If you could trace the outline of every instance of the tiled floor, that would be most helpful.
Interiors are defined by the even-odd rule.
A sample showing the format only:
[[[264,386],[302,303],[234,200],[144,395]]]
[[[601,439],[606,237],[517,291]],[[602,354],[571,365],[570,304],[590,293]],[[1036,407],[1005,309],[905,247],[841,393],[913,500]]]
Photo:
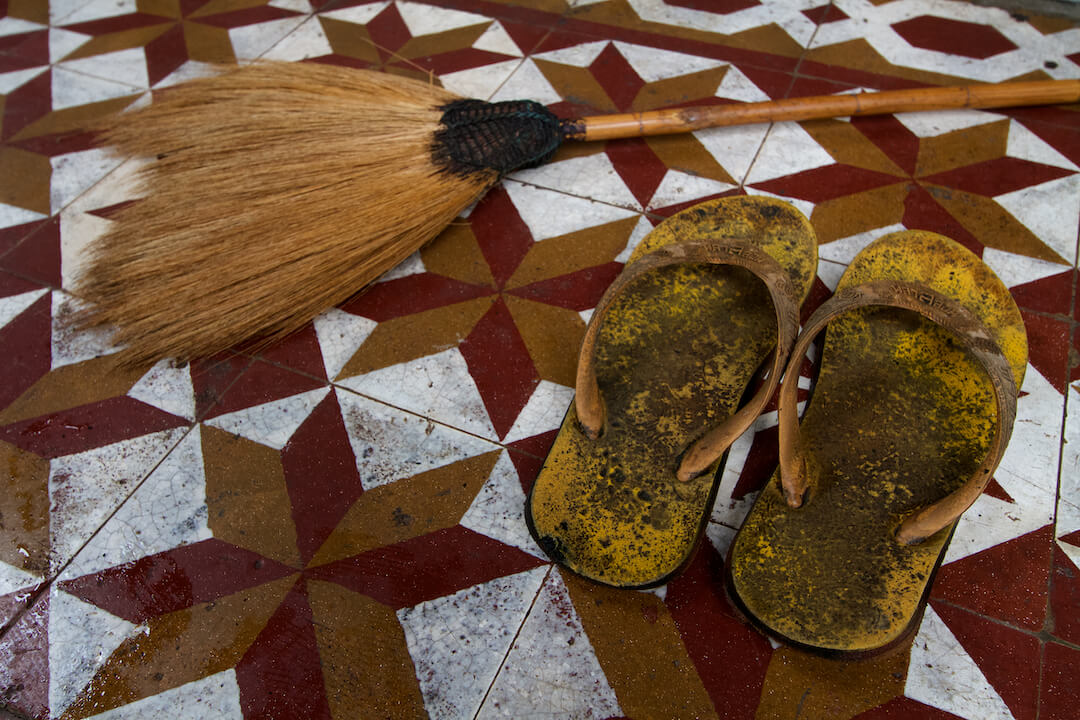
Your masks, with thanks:
[[[165,362],[143,376],[117,370],[100,336],[73,336],[54,325],[83,250],[109,223],[109,209],[131,197],[133,163],[92,146],[85,123],[205,69],[205,63],[268,57],[437,74],[449,89],[479,98],[535,98],[562,115],[976,81],[1080,77],[1080,24],[943,0],[597,0],[369,2],[349,0],[0,0],[0,456],[0,704],[16,717],[201,718],[609,718],[1071,718],[1080,700],[1080,309],[1076,296],[1080,185],[1080,117],[1076,107],[955,112],[764,125],[568,147],[543,168],[513,174],[438,239],[370,291],[320,316],[304,332],[256,356],[235,353],[177,368]],[[1027,323],[1031,354],[1012,443],[989,489],[960,522],[914,643],[891,656],[860,662],[826,660],[774,644],[741,623],[716,583],[727,545],[775,460],[775,428],[766,414],[731,450],[706,538],[687,571],[656,592],[617,591],[591,585],[551,565],[526,531],[522,504],[572,395],[576,353],[590,311],[640,238],[660,219],[701,199],[741,193],[782,197],[809,216],[821,241],[819,277],[806,310],[826,299],[849,259],[873,238],[902,227],[940,231],[980,254],[1010,287]]]

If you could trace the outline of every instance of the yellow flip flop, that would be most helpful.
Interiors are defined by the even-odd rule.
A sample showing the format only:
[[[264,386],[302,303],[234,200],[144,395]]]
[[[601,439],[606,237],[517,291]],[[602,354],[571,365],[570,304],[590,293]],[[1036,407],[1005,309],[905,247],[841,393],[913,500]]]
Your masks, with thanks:
[[[778,385],[781,368],[798,331],[798,310],[816,275],[818,245],[808,220],[789,204],[765,197],[738,197],[707,202],[681,212],[660,224],[643,240],[593,312],[581,349],[574,401],[528,498],[526,517],[533,536],[551,558],[584,577],[616,587],[648,587],[663,583],[688,562],[708,519],[716,491],[722,457],[727,448],[755,419]],[[739,405],[764,364],[770,373],[750,400]]]
[[[917,628],[933,579],[960,514],[975,501],[990,480],[1009,439],[1015,415],[1016,397],[1027,363],[1027,340],[1021,316],[1006,287],[979,258],[954,241],[933,233],[912,231],[885,236],[863,250],[850,264],[833,296],[810,317],[791,355],[779,397],[780,467],[764,488],[731,545],[727,582],[728,593],[742,612],[765,632],[787,643],[829,654],[873,654],[900,644]],[[827,326],[819,374],[801,424],[796,415],[798,366],[812,339]]]

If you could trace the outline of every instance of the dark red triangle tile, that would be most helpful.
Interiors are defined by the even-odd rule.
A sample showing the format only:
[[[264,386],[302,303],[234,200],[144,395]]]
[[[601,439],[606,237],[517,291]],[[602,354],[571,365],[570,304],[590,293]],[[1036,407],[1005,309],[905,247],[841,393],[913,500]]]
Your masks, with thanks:
[[[443,75],[467,70],[514,59],[510,56],[473,48],[462,48],[452,51],[431,55],[415,57],[406,62],[395,63],[390,67],[400,67],[415,70],[417,66],[439,75]]]
[[[665,602],[700,677],[721,717],[737,720],[754,718],[773,651],[766,638],[739,621],[722,588],[723,561],[708,542],[703,542],[692,562],[683,573],[668,584]]]
[[[1080,547],[1080,530],[1058,537],[1058,541]]]
[[[0,595],[0,636],[5,631],[10,623],[37,597],[39,592],[45,587],[41,583],[20,588],[5,595]]]
[[[0,257],[1,257],[21,242],[21,241],[52,221],[50,218],[44,219],[0,229]]]
[[[892,24],[892,29],[914,47],[977,59],[984,59],[1017,49],[1016,45],[995,28],[989,25],[963,21],[934,15],[923,15]]]
[[[1055,637],[1080,646],[1080,569],[1061,548],[1055,545],[1053,549],[1053,567],[1050,594],[1050,605],[1053,622],[1051,632]]]
[[[852,125],[887,155],[893,162],[910,175],[914,174],[916,170],[920,142],[917,136],[892,115],[851,118]]]
[[[187,42],[181,24],[174,24],[144,46],[149,85],[154,86],[178,69],[188,58]]]
[[[931,596],[987,616],[999,619],[1018,627],[1034,631],[1042,630],[1046,617],[1047,597],[1053,538],[1053,525],[1048,526],[942,566],[937,573]]]
[[[1073,171],[1011,157],[1002,157],[994,160],[977,163],[953,170],[920,178],[923,182],[952,188],[987,197],[993,197],[1075,174]]]
[[[139,623],[158,616],[184,609],[284,577],[296,570],[252,552],[213,538],[190,545],[182,546],[94,574],[63,582],[59,586],[67,592],[130,622]]]
[[[221,400],[228,388],[232,386],[252,362],[251,358],[229,352],[225,352],[209,358],[197,359],[191,363],[190,370],[196,405],[196,416],[202,418]]]
[[[267,4],[244,7],[229,11],[210,14],[201,13],[190,19],[201,24],[228,30],[236,28],[300,16],[299,12]]]
[[[590,72],[604,90],[619,111],[629,111],[640,90],[645,86],[645,81],[641,79],[633,68],[613,44],[609,43],[597,56],[588,68]]]
[[[325,367],[318,338],[313,325],[309,324],[284,339],[269,346],[259,352],[260,359],[270,363],[284,365],[298,372],[316,377],[321,380],[326,380]]]
[[[481,319],[466,338],[460,343],[459,348],[483,401],[493,426],[500,438],[509,432],[514,422],[531,397],[540,379],[527,348],[504,301],[500,298]]]
[[[665,4],[718,14],[729,14],[760,5],[759,0],[670,0]]]
[[[506,32],[522,52],[528,54],[534,50],[549,32],[549,28],[539,25],[515,22],[502,21],[501,24]]]
[[[0,36],[0,73],[5,73],[28,69],[37,66],[46,66],[50,64],[49,51],[48,29],[44,29],[30,32],[4,36]]]
[[[1053,275],[1030,282],[1014,286],[1009,290],[1019,307],[1034,311],[1067,316],[1071,314],[1071,308],[1073,288],[1076,279],[1080,274],[1074,270]]]
[[[1080,702],[1080,683],[1076,682],[1080,675],[1080,650],[1049,641],[1045,646],[1043,657],[1043,674],[1041,691],[1040,720],[1075,720]]]
[[[326,386],[325,382],[261,361],[255,361],[233,382],[207,414],[208,418],[271,402]]]
[[[1040,642],[1037,637],[985,619],[962,609],[943,603],[933,603],[934,609],[1008,707],[1016,720],[1035,720],[1037,716],[1039,678]]]
[[[932,231],[949,237],[981,257],[985,247],[972,234],[934,199],[934,194],[944,190],[933,186],[912,185],[904,202],[904,214],[901,222],[907,229]]]
[[[1059,125],[1051,124],[1035,121],[1025,121],[1024,125],[1036,135],[1074,163],[1080,164],[1080,127],[1077,123],[1077,112],[1067,112],[1065,122]]]
[[[642,207],[646,207],[668,171],[666,164],[654,153],[644,139],[634,138],[607,143],[604,149],[617,173]]]
[[[2,121],[0,121],[0,140],[8,139],[33,122],[49,114],[52,109],[52,70],[47,70],[7,94],[2,107]]]
[[[1000,485],[994,477],[990,481],[984,489],[983,493],[990,496],[1004,501],[1010,503],[1015,503],[1015,501]]]
[[[493,288],[477,285],[430,273],[420,273],[375,284],[341,306],[344,311],[380,322],[492,294]]]
[[[0,384],[0,409],[6,408],[51,369],[51,294],[47,293],[0,329],[0,347],[5,349],[0,355],[0,376],[4,379]],[[0,278],[10,278],[5,274],[0,272]]]
[[[292,506],[292,514],[297,530],[297,542],[302,561],[307,562],[335,528],[342,517],[363,492],[354,456],[335,394],[330,393],[298,428],[281,451],[281,459]]]
[[[61,26],[66,30],[92,36],[100,36],[175,22],[175,18],[168,17],[146,12],[131,12],[93,20],[65,25]]]
[[[49,593],[42,593],[26,612],[21,615],[4,634],[0,647],[0,703],[6,709],[29,718],[51,718],[49,711]]]
[[[358,556],[306,571],[309,577],[334,582],[396,609],[413,606],[421,602],[451,594],[467,587],[534,568],[544,564],[539,558],[462,527],[450,528],[371,551]]]
[[[670,217],[682,211],[700,203],[720,198],[733,197],[747,194],[739,188],[733,188],[733,189],[720,193],[672,205],[659,208],[650,208],[649,213],[654,216],[662,218]],[[654,222],[656,218],[651,218]]]
[[[61,244],[59,219],[55,218],[43,225],[0,259],[0,268],[22,275],[53,287],[58,287],[62,284],[61,267]]]
[[[564,275],[540,281],[509,291],[512,295],[579,312],[595,307],[611,282],[619,275],[623,267],[621,263],[612,262],[606,264],[583,269]]]
[[[842,164],[836,164],[804,171],[773,180],[752,185],[757,189],[771,193],[818,203],[853,194],[893,185],[904,180],[895,176]]]
[[[1047,316],[1022,310],[1020,314],[1023,318],[1028,338],[1029,360],[1050,383],[1064,395],[1069,381],[1069,341],[1070,327],[1069,323]]]
[[[902,696],[882,705],[857,715],[854,720],[950,720],[959,719],[959,716]]]
[[[279,607],[236,666],[236,678],[239,688],[240,704],[245,720],[273,720],[291,718],[310,720],[330,720],[331,716],[324,683],[318,645],[304,582],[300,580]]]
[[[531,233],[519,215],[508,194],[503,187],[497,186],[484,197],[469,216],[470,226],[484,257],[487,261],[496,284],[501,288],[512,275],[534,243]]]
[[[523,492],[527,494],[531,491],[532,486],[544,463],[544,459],[558,431],[557,430],[508,445],[511,449],[509,456],[515,467]]]
[[[7,425],[0,430],[0,439],[44,458],[60,457],[104,446],[128,439],[188,425],[187,419],[168,413],[127,396],[120,396]]]
[[[732,491],[732,500],[741,500],[750,494],[758,492],[770,478],[778,463],[777,441],[778,431],[775,426],[758,431],[754,436],[738,480],[735,487]]]
[[[373,42],[378,48],[381,55],[388,59],[390,53],[397,51],[410,39],[411,35],[395,4],[391,4],[367,23],[366,28]]]
[[[818,25],[839,21],[850,17],[836,6],[831,4],[826,4],[817,7],[811,8],[801,11],[803,15]]]

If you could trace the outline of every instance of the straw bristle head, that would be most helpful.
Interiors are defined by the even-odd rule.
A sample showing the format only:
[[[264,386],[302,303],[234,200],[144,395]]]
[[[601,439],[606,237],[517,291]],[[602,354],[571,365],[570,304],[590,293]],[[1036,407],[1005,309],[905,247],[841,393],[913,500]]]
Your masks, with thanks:
[[[273,340],[295,331],[321,311],[347,299],[427,242],[498,180],[498,171],[480,167],[468,172],[448,172],[433,159],[431,149],[444,106],[458,98],[432,85],[374,72],[310,64],[254,65],[171,89],[149,107],[124,115],[103,136],[124,155],[158,158],[143,170],[144,198],[118,211],[109,232],[92,248],[88,264],[74,291],[89,303],[82,324],[115,326],[114,342],[125,347],[124,360],[130,364],[148,364],[169,356],[184,360],[211,355],[250,338]]]

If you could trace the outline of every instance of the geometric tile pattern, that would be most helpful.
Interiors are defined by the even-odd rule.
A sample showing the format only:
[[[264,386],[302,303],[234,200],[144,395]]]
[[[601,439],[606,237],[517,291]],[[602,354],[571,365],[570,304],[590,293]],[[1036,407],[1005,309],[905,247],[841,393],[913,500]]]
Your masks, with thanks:
[[[437,81],[460,94],[490,99],[532,98],[563,116],[977,81],[1080,77],[1080,26],[945,0],[725,0],[721,2],[602,0],[532,2],[307,0],[9,0],[0,4],[0,419],[0,455],[7,472],[0,498],[0,707],[17,717],[347,718],[363,707],[371,716],[452,718],[565,717],[1067,718],[1075,715],[1080,652],[1080,123],[1077,106],[897,115],[703,130],[684,135],[564,146],[544,167],[513,173],[426,247],[375,284],[276,345],[136,373],[118,368],[105,336],[68,332],[63,320],[78,302],[66,290],[115,208],[138,198],[137,161],[98,148],[88,127],[104,116],[222,64],[270,59],[361,67]],[[820,267],[803,318],[829,296],[850,259],[877,236],[906,227],[945,233],[980,255],[1008,286],[1023,314],[1031,352],[1010,446],[990,485],[959,523],[914,641],[893,653],[865,661],[830,661],[773,643],[744,624],[717,583],[731,539],[776,463],[776,407],[769,407],[728,454],[706,539],[684,572],[651,592],[622,592],[591,584],[551,564],[526,531],[522,505],[572,398],[577,350],[593,308],[643,236],[661,219],[701,200],[739,193],[782,197],[807,214],[820,240]]]

